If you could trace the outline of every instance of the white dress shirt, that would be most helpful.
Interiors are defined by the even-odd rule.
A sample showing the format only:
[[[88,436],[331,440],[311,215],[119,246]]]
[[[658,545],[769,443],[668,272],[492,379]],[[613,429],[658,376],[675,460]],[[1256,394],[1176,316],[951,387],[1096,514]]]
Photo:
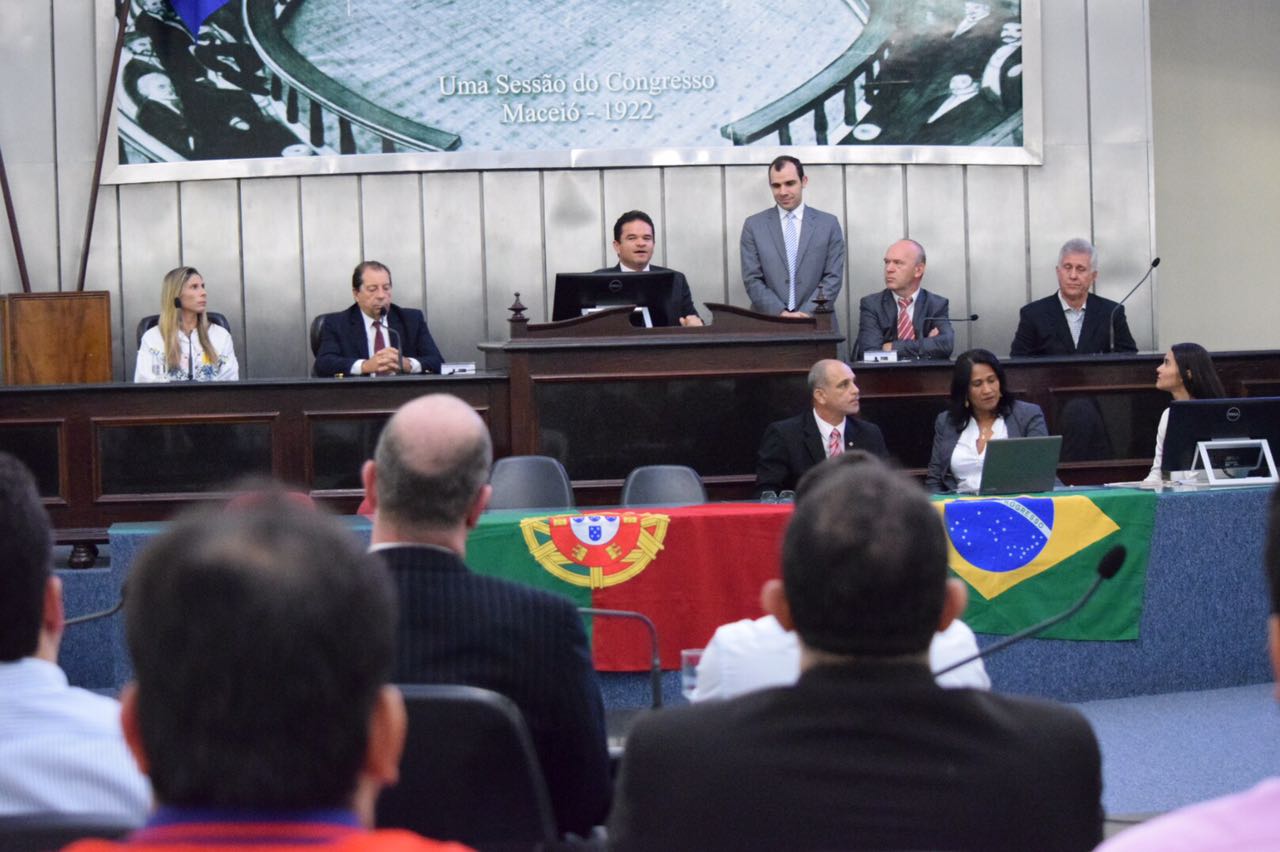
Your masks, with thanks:
[[[975,492],[980,488],[985,457],[985,444],[982,452],[978,453],[977,444],[980,432],[976,418],[970,417],[969,422],[959,437],[951,458],[951,471],[957,481],[957,492]],[[995,419],[990,440],[1003,439],[1008,438],[1008,429],[1004,417],[1000,416]]]
[[[57,665],[29,656],[16,662],[0,663],[0,815],[43,813],[81,813],[117,817],[142,824],[151,804],[151,788],[125,745],[120,720],[120,705],[112,699],[69,686],[64,672]]]
[[[388,323],[389,319],[389,315],[381,319],[384,346],[391,346],[402,351],[403,345],[399,332],[392,332]],[[376,331],[374,327],[375,320],[361,310],[360,314],[364,323],[366,333],[367,349],[371,358],[375,351]],[[422,373],[421,363],[415,358],[403,356],[403,360],[406,373]],[[349,370],[352,375],[361,375],[364,359],[356,359]],[[393,336],[396,338],[393,343]]]

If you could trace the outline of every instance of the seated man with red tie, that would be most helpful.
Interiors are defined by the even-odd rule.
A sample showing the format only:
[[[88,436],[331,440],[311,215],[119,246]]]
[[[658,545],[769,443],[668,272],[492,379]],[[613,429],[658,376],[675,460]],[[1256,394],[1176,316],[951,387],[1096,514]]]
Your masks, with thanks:
[[[342,375],[390,375],[404,373],[439,372],[444,361],[428,329],[423,313],[417,309],[403,308],[392,303],[392,281],[389,269],[379,261],[368,260],[357,265],[352,276],[352,286],[355,303],[345,311],[328,316],[322,326],[315,367],[315,374],[322,377]]]
[[[888,453],[881,431],[877,426],[856,416],[860,409],[860,394],[853,371],[845,362],[826,358],[815,363],[807,376],[813,410],[772,423],[766,429],[758,451],[756,478],[756,492],[794,490],[799,479],[808,469],[829,457],[851,449],[861,449],[880,457],[887,457]]]
[[[885,290],[863,297],[860,301],[860,316],[855,360],[864,360],[866,352],[895,351],[899,360],[932,359],[949,359],[954,347],[954,330],[948,318],[949,304],[947,299],[920,288],[926,267],[925,249],[917,242],[908,238],[893,243],[886,251],[884,259]]]

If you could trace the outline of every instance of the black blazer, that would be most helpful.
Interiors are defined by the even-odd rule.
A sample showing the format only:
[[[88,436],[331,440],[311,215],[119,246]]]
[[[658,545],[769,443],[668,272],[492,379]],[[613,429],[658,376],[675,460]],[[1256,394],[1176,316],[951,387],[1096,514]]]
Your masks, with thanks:
[[[826,458],[826,449],[814,418],[813,410],[809,409],[800,415],[772,423],[766,428],[758,452],[756,479],[757,493],[794,489],[799,479],[806,471]],[[855,418],[846,418],[841,433],[847,449],[861,449],[884,458],[889,455],[880,429],[871,422]]]
[[[638,718],[629,736],[608,827],[611,850],[792,850],[911,849],[1070,852],[1090,851],[1102,838],[1100,750],[1087,720],[1064,705],[968,689],[941,689],[924,665],[884,663],[819,666],[803,673],[795,686],[763,690],[725,701],[670,708]]]
[[[1110,344],[1110,324],[1113,311],[1115,318],[1115,352],[1137,352],[1137,346],[1128,327],[1123,306],[1111,300],[1090,293],[1086,299],[1083,325],[1078,345],[1073,343],[1068,324],[1057,293],[1050,296],[1027,304],[1020,310],[1020,319],[1010,350],[1011,356],[1053,356],[1108,353],[1112,351]]]
[[[321,328],[319,347],[315,365],[316,375],[324,377],[348,373],[353,361],[370,357],[367,335],[358,304],[354,304],[345,310],[327,317]],[[401,354],[406,358],[413,357],[421,363],[425,372],[439,372],[444,360],[428,329],[424,316],[421,311],[392,304],[387,313],[387,326],[396,333],[388,336],[387,345],[400,344]]]
[[[901,359],[950,359],[954,346],[954,329],[949,319],[949,301],[945,298],[921,288],[916,291],[912,323],[916,340],[898,342],[897,333],[898,308],[895,294],[887,289],[863,297],[860,301],[860,320],[854,360],[861,360],[866,351],[879,351],[884,343],[893,341]],[[927,336],[935,327],[939,332],[935,338]]]
[[[691,315],[698,316],[697,312],[686,277],[683,273],[650,263],[650,271],[657,272],[672,271],[674,276],[674,283],[670,307],[672,314],[672,325],[679,325],[679,318]],[[613,266],[596,270],[596,272],[623,272],[620,263]]]
[[[399,546],[376,551],[389,567],[398,590],[400,608],[395,681],[406,683],[442,683],[472,685],[493,690],[513,699],[525,716],[546,779],[560,830],[586,835],[594,825],[602,824],[609,807],[611,787],[602,698],[592,664],[581,616],[568,597],[472,572],[458,556],[442,549],[424,546]]]

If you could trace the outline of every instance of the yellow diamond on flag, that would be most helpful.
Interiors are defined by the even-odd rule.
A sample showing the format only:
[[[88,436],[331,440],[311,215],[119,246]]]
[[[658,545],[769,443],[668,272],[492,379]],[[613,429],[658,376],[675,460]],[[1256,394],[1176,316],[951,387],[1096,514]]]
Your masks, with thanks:
[[[1118,530],[1119,526],[1084,495],[1069,495],[1058,497],[1032,497],[957,499],[936,504],[947,528],[949,567],[988,600],[1049,569]]]

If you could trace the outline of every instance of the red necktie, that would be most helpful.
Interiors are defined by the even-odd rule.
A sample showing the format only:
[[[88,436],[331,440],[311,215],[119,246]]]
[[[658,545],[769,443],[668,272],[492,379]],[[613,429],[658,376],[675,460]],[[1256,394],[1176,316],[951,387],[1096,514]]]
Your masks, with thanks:
[[[840,430],[838,428],[831,431],[828,444],[827,453],[828,457],[833,457],[842,453],[843,449]]]
[[[381,322],[376,320],[373,326],[375,332],[374,337],[373,352],[375,354],[386,347],[385,339],[383,335]]]
[[[899,340],[915,340],[915,333],[909,316],[907,310],[913,300],[912,298],[906,298],[902,299],[898,299],[899,308],[897,336]]]

